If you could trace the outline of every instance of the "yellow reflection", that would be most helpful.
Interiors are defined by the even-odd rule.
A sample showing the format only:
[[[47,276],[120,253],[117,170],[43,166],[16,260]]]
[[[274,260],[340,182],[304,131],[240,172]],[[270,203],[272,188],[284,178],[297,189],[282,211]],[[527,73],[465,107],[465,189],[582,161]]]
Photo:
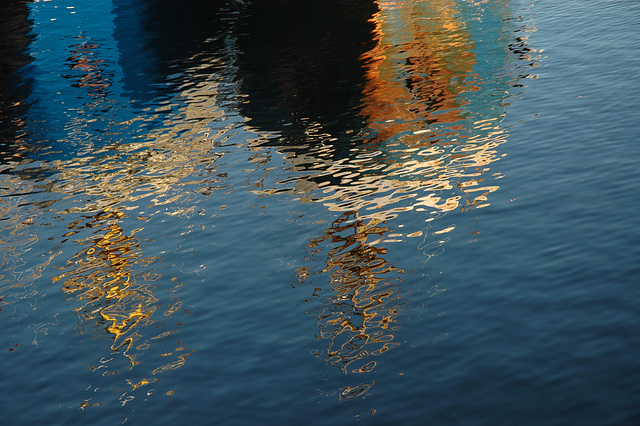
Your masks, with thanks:
[[[113,339],[111,350],[120,352],[129,359],[131,367],[141,362],[137,359],[143,352],[152,346],[148,343],[137,346],[133,345],[147,334],[144,328],[156,322],[153,317],[159,306],[159,300],[154,294],[154,282],[159,278],[159,274],[147,273],[138,278],[136,272],[147,268],[158,259],[140,257],[140,244],[133,235],[126,235],[118,222],[125,216],[122,212],[116,210],[96,214],[74,222],[67,226],[70,230],[69,234],[78,232],[84,229],[92,229],[94,236],[76,241],[80,246],[87,246],[69,260],[59,275],[54,278],[54,282],[63,281],[62,290],[69,294],[74,294],[81,305],[75,309],[82,321],[83,327],[92,322],[102,325],[107,334]],[[183,364],[185,356],[180,354],[177,361],[165,361],[164,365],[155,369],[152,374],[169,369],[174,369]],[[164,314],[170,317],[181,302],[178,302]],[[136,384],[133,389],[152,382],[146,379]],[[168,337],[172,332],[165,332],[155,338]]]

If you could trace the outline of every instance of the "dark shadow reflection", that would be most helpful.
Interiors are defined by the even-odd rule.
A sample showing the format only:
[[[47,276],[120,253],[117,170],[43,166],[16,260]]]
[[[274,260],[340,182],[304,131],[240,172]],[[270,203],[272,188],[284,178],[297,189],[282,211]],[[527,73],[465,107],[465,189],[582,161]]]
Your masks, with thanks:
[[[122,83],[127,96],[135,103],[157,102],[188,86],[192,86],[212,75],[228,72],[229,35],[235,19],[242,8],[242,4],[236,1],[220,0],[190,0],[179,2],[175,0],[113,0],[116,17],[114,37],[117,42],[121,57],[119,63],[123,70],[124,77]]]
[[[280,137],[272,142],[277,145],[315,143],[312,134],[327,133],[343,140],[351,140],[364,124],[358,113],[365,81],[361,56],[374,46],[372,17],[378,9],[376,3],[370,0],[344,1],[311,1],[280,0],[273,2],[251,2],[237,23],[237,41],[238,57],[236,63],[242,92],[247,98],[238,106],[243,115],[249,118],[249,124],[264,131],[278,132]]]
[[[32,58],[27,54],[27,47],[35,35],[29,33],[33,22],[29,17],[28,1],[5,1],[0,4],[0,164],[17,161],[25,157],[29,147],[25,144],[26,135],[25,122],[22,118],[27,108],[25,101],[30,94],[29,81],[20,77],[20,70],[31,62]]]

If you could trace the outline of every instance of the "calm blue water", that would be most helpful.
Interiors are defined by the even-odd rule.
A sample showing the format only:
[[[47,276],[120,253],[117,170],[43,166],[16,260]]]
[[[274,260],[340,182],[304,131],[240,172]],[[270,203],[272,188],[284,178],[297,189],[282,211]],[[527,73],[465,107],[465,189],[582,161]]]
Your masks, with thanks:
[[[633,1],[345,1],[237,1],[53,0],[2,3],[0,14],[0,415],[11,424],[445,424],[635,424],[640,422],[640,134],[640,3]]]

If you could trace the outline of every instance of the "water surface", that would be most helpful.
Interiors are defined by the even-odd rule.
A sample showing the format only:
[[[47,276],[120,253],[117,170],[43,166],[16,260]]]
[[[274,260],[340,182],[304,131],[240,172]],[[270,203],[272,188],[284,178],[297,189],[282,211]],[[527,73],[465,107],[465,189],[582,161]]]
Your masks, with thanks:
[[[0,109],[0,304],[3,416],[14,424],[108,424],[149,422],[206,424],[371,423],[532,423],[633,423],[639,421],[640,333],[638,173],[640,121],[638,100],[640,6],[626,1],[566,2],[377,1],[241,2],[233,1],[55,0],[2,5]]]

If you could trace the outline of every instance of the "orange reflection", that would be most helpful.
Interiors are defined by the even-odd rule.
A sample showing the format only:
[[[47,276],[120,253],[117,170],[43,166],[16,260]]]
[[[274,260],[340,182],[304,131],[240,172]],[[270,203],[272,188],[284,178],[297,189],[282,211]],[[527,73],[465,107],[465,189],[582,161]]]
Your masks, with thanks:
[[[96,57],[97,52],[100,47],[100,44],[84,41],[72,46],[73,50],[71,56],[67,59],[72,69],[81,72],[78,79],[77,87],[88,88],[90,96],[105,96],[104,92],[112,83],[104,74],[105,61]],[[76,37],[81,41],[84,37]]]
[[[430,2],[378,2],[380,11],[374,15],[376,47],[362,56],[367,82],[364,91],[364,106],[361,113],[368,120],[369,128],[377,133],[376,141],[385,141],[403,132],[420,129],[433,122],[452,123],[460,119],[458,94],[464,91],[479,90],[476,86],[466,84],[464,76],[471,73],[475,64],[474,46],[457,9],[457,2],[452,0],[439,0]]]

